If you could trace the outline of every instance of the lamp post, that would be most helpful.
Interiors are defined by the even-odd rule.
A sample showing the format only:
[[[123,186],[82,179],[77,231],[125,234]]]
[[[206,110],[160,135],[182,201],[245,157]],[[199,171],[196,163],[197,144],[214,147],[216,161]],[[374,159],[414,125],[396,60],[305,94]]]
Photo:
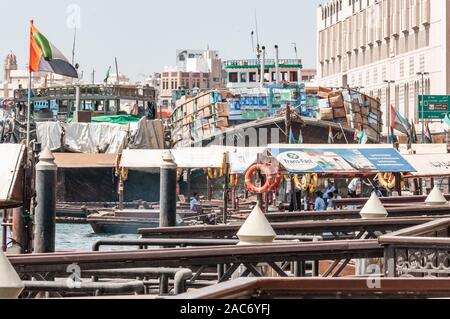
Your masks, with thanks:
[[[417,75],[421,77],[422,93],[422,98],[421,96],[422,104],[422,144],[425,144],[425,115],[424,117],[425,112],[424,111],[425,107],[424,102],[425,104],[424,98],[425,94],[424,89],[424,77],[430,74],[428,73],[430,72],[418,72]]]
[[[388,84],[388,97],[387,114],[388,133],[388,143],[392,142],[391,141],[392,136],[391,127],[391,109],[390,105],[391,97],[391,84],[395,84],[395,81],[393,80],[384,80],[384,82]]]

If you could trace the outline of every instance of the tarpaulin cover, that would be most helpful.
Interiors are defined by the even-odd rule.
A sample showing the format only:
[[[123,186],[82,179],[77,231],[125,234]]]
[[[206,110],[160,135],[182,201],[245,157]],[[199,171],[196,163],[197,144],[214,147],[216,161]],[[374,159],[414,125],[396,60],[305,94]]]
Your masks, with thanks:
[[[64,145],[65,150],[78,153],[96,153],[119,154],[125,146],[136,149],[155,149],[164,147],[164,133],[162,121],[148,121],[143,119],[138,122],[129,123],[128,125],[122,125],[106,123],[71,123],[49,122],[37,122],[37,137],[43,148],[48,148],[53,151],[60,150]]]
[[[221,149],[207,148],[188,148],[184,149],[170,150],[178,167],[187,169],[192,168],[221,168],[223,163],[224,153]],[[162,150],[124,150],[122,156],[121,166],[126,168],[135,169],[159,169],[163,163],[163,154],[168,151]]]
[[[140,121],[140,118],[134,116],[128,115],[119,115],[115,116],[104,116],[92,117],[91,122],[94,123],[105,123],[122,125],[126,125],[130,123],[135,123]],[[69,119],[69,123],[73,123],[73,119]]]
[[[293,145],[280,145],[276,146],[269,146],[268,151],[289,173],[296,174],[307,173],[330,174],[351,174],[380,173],[385,172],[390,173],[415,172],[415,170],[393,147],[378,145]]]
[[[438,154],[440,155],[432,154],[419,154],[417,155],[404,155],[404,158],[414,167],[416,172],[411,172],[412,177],[450,177],[450,154]]]

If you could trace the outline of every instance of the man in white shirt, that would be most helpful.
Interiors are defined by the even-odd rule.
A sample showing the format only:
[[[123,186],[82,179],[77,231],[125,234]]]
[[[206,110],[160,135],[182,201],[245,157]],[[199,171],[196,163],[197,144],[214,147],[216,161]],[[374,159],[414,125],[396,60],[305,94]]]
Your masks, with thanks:
[[[351,198],[356,198],[357,196],[357,191],[360,184],[360,180],[359,178],[355,178],[349,183],[348,187],[349,195]]]

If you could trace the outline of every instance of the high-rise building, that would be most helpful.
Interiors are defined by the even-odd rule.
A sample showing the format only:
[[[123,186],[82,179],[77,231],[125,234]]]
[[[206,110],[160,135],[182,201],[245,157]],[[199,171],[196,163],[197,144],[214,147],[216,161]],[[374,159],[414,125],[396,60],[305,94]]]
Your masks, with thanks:
[[[390,104],[394,106],[405,118],[419,122],[419,98],[420,94],[446,95],[450,93],[450,18],[450,0],[333,0],[320,5],[317,11],[317,37],[318,45],[317,78],[320,85],[334,87],[355,87],[367,94],[380,98],[384,114],[385,134],[389,123]],[[425,73],[423,77],[417,73]]]

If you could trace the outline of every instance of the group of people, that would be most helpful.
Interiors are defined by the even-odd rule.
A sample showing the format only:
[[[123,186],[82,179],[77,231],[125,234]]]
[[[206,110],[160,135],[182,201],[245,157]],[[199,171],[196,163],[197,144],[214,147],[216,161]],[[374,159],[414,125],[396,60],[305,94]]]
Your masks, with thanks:
[[[325,192],[320,191],[322,190],[318,190],[315,192],[314,205],[314,210],[317,211],[323,211],[330,210],[334,209],[334,200],[343,198],[339,195],[338,191],[335,187],[333,183],[330,183],[328,187]]]

